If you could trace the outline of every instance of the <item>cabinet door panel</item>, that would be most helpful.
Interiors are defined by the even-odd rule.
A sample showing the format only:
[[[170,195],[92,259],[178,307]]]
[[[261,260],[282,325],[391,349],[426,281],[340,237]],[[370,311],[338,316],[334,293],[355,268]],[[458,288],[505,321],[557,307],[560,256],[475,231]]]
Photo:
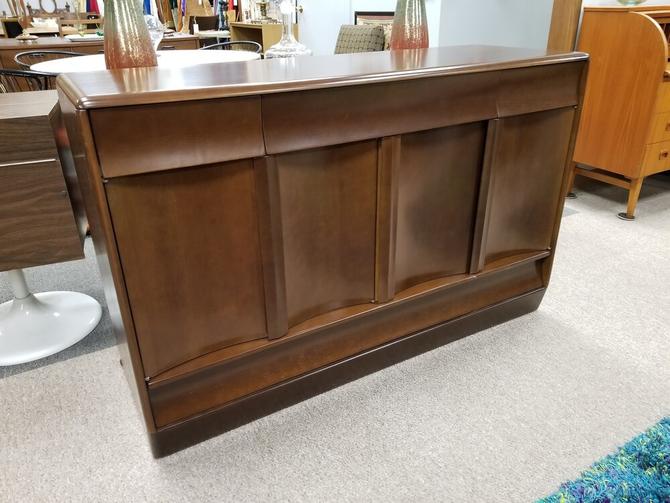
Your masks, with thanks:
[[[266,336],[266,324],[253,169],[251,161],[241,161],[210,167],[156,173],[113,179],[106,184],[107,195],[144,367],[148,376],[152,376],[171,367],[220,348]]]
[[[477,193],[482,164],[486,131],[485,123],[479,123],[443,128],[402,136],[401,157],[398,178],[398,212],[395,271],[396,292],[426,280],[454,274],[462,274],[467,271],[472,239]]]
[[[575,109],[570,107],[555,110],[513,117],[500,120],[491,169],[490,204],[487,210],[488,218],[485,249],[487,263],[503,257],[523,252],[549,249],[563,181]]]
[[[276,160],[279,183],[284,254],[287,309],[290,326],[322,313],[344,306],[368,302],[374,297],[375,216],[376,207],[377,141],[365,142],[287,154],[277,155]]]

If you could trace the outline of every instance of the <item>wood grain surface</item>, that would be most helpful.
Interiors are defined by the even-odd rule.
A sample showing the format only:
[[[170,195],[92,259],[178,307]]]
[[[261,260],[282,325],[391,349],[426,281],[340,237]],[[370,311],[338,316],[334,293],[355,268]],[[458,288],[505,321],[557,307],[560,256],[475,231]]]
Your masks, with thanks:
[[[547,49],[551,51],[574,51],[582,8],[583,0],[554,0],[553,5],[551,21],[547,45]]]
[[[668,59],[668,44],[659,26],[652,18],[637,12],[587,9],[584,14],[578,48],[592,54],[588,80],[574,158],[575,162],[600,168],[632,178],[640,176],[646,141],[652,126],[654,109]]]
[[[253,166],[249,160],[210,167],[114,179],[106,184],[106,193],[118,246],[146,376],[150,377],[188,360],[222,347],[267,336],[266,328],[263,283]]]
[[[83,252],[59,161],[55,159],[45,161],[29,162],[22,164],[0,165],[0,236],[2,236],[2,252],[0,256],[0,271],[36,266],[82,258]]]
[[[157,454],[193,442],[199,425],[211,434],[275,408],[267,399],[287,403],[302,396],[309,376],[328,368],[334,384],[347,369],[383,366],[395,351],[379,349],[437,326],[470,318],[490,323],[536,308],[550,273],[575,128],[587,65],[583,54],[552,54],[493,48],[472,47],[295,60],[291,65],[269,61],[229,66],[225,76],[216,64],[183,75],[140,71],[120,72],[96,82],[86,76],[59,80],[78,171],[86,181],[85,201],[94,218],[93,230],[115,324]],[[210,110],[235,115],[231,103],[253,103],[241,124],[258,124],[227,137],[203,138],[195,119]],[[408,356],[428,338],[400,346]],[[161,141],[159,124],[170,123],[169,141]],[[184,121],[164,121],[177,110]]]
[[[385,51],[294,59],[289,66],[283,61],[271,60],[203,65],[195,72],[192,68],[164,69],[159,67],[127,69],[114,72],[92,72],[63,75],[59,79],[62,90],[77,108],[94,108],[219,98],[243,95],[261,95],[328,88],[333,92],[338,87],[409,80],[421,82],[428,77],[451,76],[541,66],[549,71],[555,64],[587,61],[588,55],[580,53],[548,53],[543,50],[485,46],[455,46],[412,51]],[[402,99],[414,99],[418,93],[407,93]],[[560,93],[560,85],[545,89]],[[477,92],[473,89],[470,97],[477,96]]]
[[[377,174],[377,143],[373,141],[280,155],[276,159],[279,183],[279,196],[281,208],[288,318],[290,327],[320,313],[353,304],[371,302],[374,297],[375,222]]]

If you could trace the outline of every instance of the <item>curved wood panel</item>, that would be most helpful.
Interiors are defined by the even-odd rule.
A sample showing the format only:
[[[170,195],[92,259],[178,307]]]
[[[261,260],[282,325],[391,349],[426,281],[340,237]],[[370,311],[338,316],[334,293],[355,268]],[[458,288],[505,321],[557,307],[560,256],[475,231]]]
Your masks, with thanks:
[[[652,125],[652,114],[667,62],[668,54],[667,41],[658,24],[648,16],[637,12],[587,11],[584,15],[578,49],[591,54],[588,79],[574,157],[575,162],[604,169],[632,178],[639,176],[646,140]]]
[[[575,111],[573,107],[537,113],[499,120],[496,130],[496,140],[492,159],[485,234],[483,235],[486,264],[507,256],[529,251],[549,250],[559,200],[562,196],[562,187]]]
[[[287,306],[289,327],[319,314],[344,306],[370,302],[374,297],[375,236],[377,165],[377,140],[276,156],[281,206]]]
[[[426,131],[403,136],[402,141],[398,188],[398,212],[395,275],[396,293],[423,281],[443,276],[466,273],[471,249],[477,192],[482,164],[487,123],[478,122],[470,124]]]
[[[242,342],[266,337],[266,318],[253,166],[251,161],[242,161],[227,164],[112,179],[105,186],[146,376],[150,376],[211,351]]]

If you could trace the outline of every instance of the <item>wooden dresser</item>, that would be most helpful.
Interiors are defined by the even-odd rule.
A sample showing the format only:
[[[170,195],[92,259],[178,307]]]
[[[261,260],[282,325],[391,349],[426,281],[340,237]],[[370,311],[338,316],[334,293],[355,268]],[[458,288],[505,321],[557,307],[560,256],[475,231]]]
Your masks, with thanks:
[[[621,187],[629,190],[627,211],[618,215],[624,219],[633,219],[644,177],[670,169],[670,74],[668,70],[668,37],[670,33],[670,3],[666,6],[610,7],[585,7],[577,50],[589,53],[591,58],[589,75],[580,127],[575,150],[576,174],[585,176]]]
[[[0,239],[2,243],[0,257],[0,271],[18,269],[83,258],[83,240],[86,222],[67,143],[67,137],[61,123],[56,91],[34,92],[0,94]]]
[[[110,309],[128,373],[140,403],[155,455],[161,456],[388,365],[537,308],[548,284],[559,228],[588,56],[578,53],[548,55],[538,51],[473,46],[248,62],[168,70],[156,68],[59,76],[60,98],[73,148]],[[213,130],[228,130],[226,135],[201,135],[202,118],[206,116]],[[160,126],[167,121],[173,125],[167,138]]]

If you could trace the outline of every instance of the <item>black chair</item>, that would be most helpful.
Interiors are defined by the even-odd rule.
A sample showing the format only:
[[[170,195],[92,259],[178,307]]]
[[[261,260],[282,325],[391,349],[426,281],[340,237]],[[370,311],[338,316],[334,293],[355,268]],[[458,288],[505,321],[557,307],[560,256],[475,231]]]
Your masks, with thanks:
[[[32,65],[46,61],[64,58],[81,56],[85,55],[84,53],[72,52],[73,51],[51,50],[44,50],[40,51],[26,51],[18,53],[14,56],[14,61],[23,69],[29,70]]]
[[[230,42],[223,42],[215,44],[210,45],[200,48],[200,50],[239,50],[253,52],[260,54],[262,51],[262,47],[259,43],[252,41],[232,41]]]
[[[4,33],[6,37],[11,38],[15,38],[23,33],[23,29],[20,24],[18,18],[7,18],[0,20],[0,23],[2,23]]]
[[[0,69],[0,93],[9,93],[27,91],[37,91],[47,89],[47,81],[49,75],[31,71],[8,69]]]

